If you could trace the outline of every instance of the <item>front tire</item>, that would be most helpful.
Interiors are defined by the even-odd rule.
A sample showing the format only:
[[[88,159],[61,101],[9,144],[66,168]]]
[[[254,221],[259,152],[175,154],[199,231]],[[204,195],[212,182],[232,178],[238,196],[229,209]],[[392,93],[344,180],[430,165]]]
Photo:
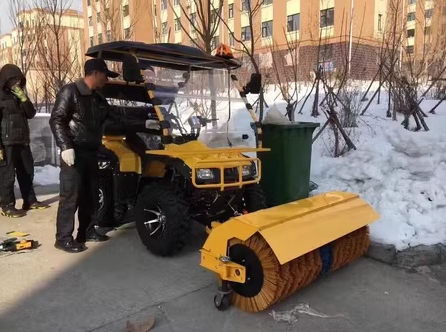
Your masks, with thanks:
[[[246,186],[244,190],[244,197],[243,195],[246,210],[250,213],[263,209],[267,208],[267,204],[266,197],[259,183],[255,183]]]
[[[157,183],[149,184],[144,187],[139,195],[134,209],[135,213],[136,226],[138,234],[143,244],[154,254],[160,256],[172,256],[181,250],[185,245],[186,236],[190,228],[189,205],[184,197],[183,192],[179,191],[171,182],[159,182]]]

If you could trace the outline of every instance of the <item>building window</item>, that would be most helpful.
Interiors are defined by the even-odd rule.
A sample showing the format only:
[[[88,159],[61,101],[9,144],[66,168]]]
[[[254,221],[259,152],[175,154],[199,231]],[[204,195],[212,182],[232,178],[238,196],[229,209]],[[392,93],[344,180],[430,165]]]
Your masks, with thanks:
[[[162,25],[162,33],[163,35],[167,35],[168,31],[167,26],[167,22],[163,22]]]
[[[102,33],[99,33],[98,36],[98,44],[102,44],[103,40],[102,39]]]
[[[300,28],[300,14],[293,14],[295,15],[291,15],[287,16],[287,31],[289,32],[294,31],[298,31]]]
[[[334,8],[329,8],[320,11],[320,27],[326,27],[333,26],[334,24]]]
[[[414,47],[412,44],[411,46],[407,46],[406,48],[406,52],[409,54],[415,53],[414,52]]]
[[[211,48],[212,50],[216,48],[218,46],[219,42],[219,36],[214,36],[211,41]]]
[[[101,21],[101,15],[100,14],[102,13],[98,12],[97,14],[97,18],[96,19],[97,23],[100,23]]]
[[[112,40],[112,35],[111,30],[107,30],[106,33],[108,43],[109,42],[113,41]]]
[[[270,21],[262,22],[262,38],[272,37],[273,24],[272,20]]]
[[[417,1],[415,0],[408,0],[408,4],[410,5],[415,3]]]
[[[87,0],[87,6],[91,6],[91,0]]]
[[[231,32],[229,35],[229,44],[231,47],[234,46],[235,43],[233,34]]]
[[[217,10],[215,8],[213,11],[212,9],[211,18],[211,24],[216,24],[214,23],[218,22],[219,16],[219,14]]]
[[[433,9],[429,9],[425,10],[425,18],[431,18],[433,15]]]
[[[247,41],[251,40],[251,30],[249,26],[246,26],[241,28],[241,40],[243,41]]]
[[[125,17],[129,16],[129,5],[124,5],[123,8],[123,17]]]
[[[105,16],[104,18],[107,22],[110,18],[110,8],[105,8],[104,11]]]
[[[427,27],[425,27],[424,32],[425,35],[430,35],[431,31],[431,27],[429,26]]]
[[[326,45],[321,45],[319,53],[319,61],[322,62],[329,60],[331,60],[333,56],[333,44],[324,44]]]
[[[175,30],[176,31],[180,31],[181,29],[181,25],[179,17],[178,19],[175,19],[175,24],[174,22]]]
[[[241,7],[242,7],[242,11],[249,11],[249,1],[251,0],[242,0]]]
[[[229,5],[229,12],[228,14],[229,18],[233,18],[234,16],[234,4],[232,3],[230,4]]]
[[[180,0],[174,0],[174,6],[179,6],[180,4]]]
[[[195,29],[197,26],[196,18],[197,14],[196,13],[192,13],[190,16],[191,28]]]
[[[167,0],[161,0],[161,11],[163,11],[167,9]]]
[[[90,37],[90,47],[94,46],[94,37]]]
[[[89,16],[88,18],[88,22],[89,26],[93,26],[93,23],[92,16]]]
[[[378,31],[382,31],[382,14],[378,14]]]
[[[414,21],[415,19],[415,12],[411,12],[407,14],[407,21]]]
[[[415,37],[415,29],[408,29],[407,32],[407,38],[410,38]]]
[[[124,38],[126,39],[130,39],[131,35],[131,33],[130,28],[125,28],[124,31]]]
[[[263,0],[262,3],[262,5],[266,6],[267,5],[271,5],[273,2],[273,0]]]

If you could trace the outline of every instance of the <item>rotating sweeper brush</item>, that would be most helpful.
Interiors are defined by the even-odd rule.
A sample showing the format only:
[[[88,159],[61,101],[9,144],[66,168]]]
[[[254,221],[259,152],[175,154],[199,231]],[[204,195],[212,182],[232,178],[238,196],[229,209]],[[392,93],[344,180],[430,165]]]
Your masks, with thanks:
[[[243,311],[254,312],[261,311],[282,300],[324,275],[340,268],[356,260],[366,253],[369,243],[368,224],[377,220],[379,216],[376,211],[356,194],[341,192],[331,192],[232,218],[224,223],[214,223],[209,235],[201,251],[201,266],[217,273],[221,284],[213,302],[220,311],[226,309],[231,303]]]

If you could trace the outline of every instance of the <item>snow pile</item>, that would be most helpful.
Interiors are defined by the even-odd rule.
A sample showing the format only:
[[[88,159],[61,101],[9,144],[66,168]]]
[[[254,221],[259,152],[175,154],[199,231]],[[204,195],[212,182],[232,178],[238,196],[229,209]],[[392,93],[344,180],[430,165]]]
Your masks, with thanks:
[[[35,167],[34,185],[39,185],[43,186],[48,185],[59,184],[59,176],[60,168],[49,165],[44,165],[46,166],[39,167]]]
[[[373,139],[345,157],[339,158],[321,158],[314,179],[319,185],[319,191],[342,190],[358,193],[380,213],[381,219],[370,226],[372,239],[376,242],[394,244],[398,251],[421,244],[430,245],[440,243],[446,243],[446,223],[444,217],[446,213],[446,135],[433,132],[422,132],[416,133],[405,130],[402,126],[394,123],[388,123],[380,138],[386,140],[382,142]]]

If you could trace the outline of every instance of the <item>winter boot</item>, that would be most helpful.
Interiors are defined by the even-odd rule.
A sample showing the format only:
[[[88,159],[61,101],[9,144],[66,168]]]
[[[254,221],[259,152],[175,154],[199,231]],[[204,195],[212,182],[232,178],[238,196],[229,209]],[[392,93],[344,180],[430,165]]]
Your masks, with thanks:
[[[50,206],[41,202],[37,201],[37,202],[30,204],[25,203],[22,205],[22,209],[26,211],[29,210],[40,210],[49,208]]]
[[[12,218],[18,218],[23,217],[27,214],[23,211],[21,211],[17,210],[14,206],[9,206],[2,208],[1,214],[4,216]]]

